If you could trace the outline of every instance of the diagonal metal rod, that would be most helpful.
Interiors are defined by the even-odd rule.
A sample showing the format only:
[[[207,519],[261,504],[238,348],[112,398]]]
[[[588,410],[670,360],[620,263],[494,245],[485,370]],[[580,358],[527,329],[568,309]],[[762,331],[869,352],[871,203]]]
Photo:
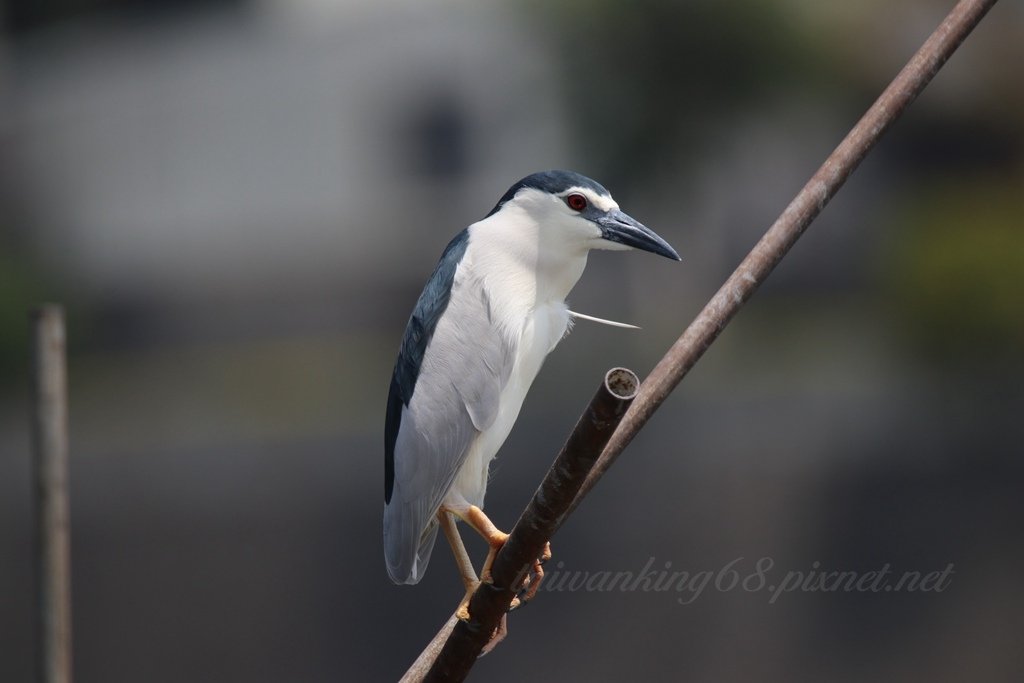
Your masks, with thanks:
[[[67,387],[65,353],[65,328],[62,308],[50,305],[34,310],[30,313],[31,335],[33,477],[34,481],[37,618],[37,682],[42,683],[71,683],[70,537],[68,491]]]
[[[577,506],[699,359],[742,306],[755,292],[881,137],[920,93],[997,0],[961,0],[895,78],[807,183],[643,382],[640,393],[589,475],[571,509]]]
[[[696,318],[673,345],[643,383],[635,400],[605,446],[568,508],[559,518],[558,525],[574,510],[744,304],[767,277],[881,137],[920,93],[997,0],[961,0],[828,158]],[[479,647],[451,649],[452,642],[469,626],[448,621],[402,681],[419,681],[424,668],[433,660],[428,680],[462,681],[480,652]],[[496,590],[476,592],[469,611],[476,616],[478,609],[491,610],[502,603],[507,606],[512,597]],[[486,635],[477,632],[473,638],[486,641]],[[446,637],[447,641],[441,649],[440,642]],[[502,557],[499,552],[495,568]]]
[[[505,614],[525,573],[560,526],[583,481],[637,393],[639,380],[632,371],[622,368],[610,370],[512,531],[506,543],[496,557],[492,567],[493,584],[480,584],[469,605],[470,621],[464,622],[451,618],[404,676],[402,681],[459,681],[463,680]]]

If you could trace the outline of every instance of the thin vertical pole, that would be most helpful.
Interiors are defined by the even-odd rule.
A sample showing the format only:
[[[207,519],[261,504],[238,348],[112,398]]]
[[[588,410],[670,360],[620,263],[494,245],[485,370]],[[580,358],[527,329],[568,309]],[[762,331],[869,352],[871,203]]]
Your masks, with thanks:
[[[47,305],[30,312],[31,336],[32,432],[35,515],[35,558],[37,605],[37,682],[42,683],[71,683],[70,530],[69,526],[67,392],[64,315],[61,306]]]

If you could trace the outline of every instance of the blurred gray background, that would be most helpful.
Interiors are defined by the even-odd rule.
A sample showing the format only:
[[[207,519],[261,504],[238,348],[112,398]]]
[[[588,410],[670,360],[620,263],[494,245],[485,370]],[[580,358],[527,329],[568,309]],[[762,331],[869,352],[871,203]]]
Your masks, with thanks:
[[[381,551],[383,412],[391,368],[405,321],[442,248],[457,230],[483,216],[511,183],[534,170],[571,167],[605,183],[626,210],[667,238],[684,257],[680,265],[644,254],[595,253],[570,302],[577,311],[640,324],[636,333],[581,323],[549,358],[496,465],[487,508],[499,525],[511,526],[608,366],[626,365],[644,375],[949,8],[953,0],[838,2],[439,2],[13,0],[4,5],[0,41],[0,681],[29,681],[33,667],[26,308],[45,299],[66,304],[70,331],[75,672],[79,682],[395,680],[444,621],[462,592],[449,552],[440,546],[424,582],[412,588],[389,584]],[[768,557],[772,584],[791,571],[955,571],[944,592],[793,592],[771,603],[767,591],[708,589],[686,606],[675,592],[549,591],[510,620],[510,639],[473,671],[478,680],[899,681],[1021,680],[1024,452],[1024,10],[1020,3],[1001,2],[867,161],[556,538],[551,568],[566,572],[639,571],[648,563],[691,573],[733,565],[744,577]]]

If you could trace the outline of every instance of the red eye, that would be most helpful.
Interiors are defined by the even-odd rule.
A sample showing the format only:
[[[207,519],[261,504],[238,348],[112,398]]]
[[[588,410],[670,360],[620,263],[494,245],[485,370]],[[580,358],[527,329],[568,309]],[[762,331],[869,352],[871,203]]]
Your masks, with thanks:
[[[575,211],[580,212],[587,208],[587,199],[582,194],[574,193],[567,196],[565,201],[569,208]]]

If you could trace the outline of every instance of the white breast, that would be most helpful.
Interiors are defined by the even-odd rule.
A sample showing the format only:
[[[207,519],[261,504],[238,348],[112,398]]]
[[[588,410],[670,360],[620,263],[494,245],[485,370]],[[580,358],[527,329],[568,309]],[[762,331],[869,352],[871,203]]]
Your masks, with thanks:
[[[500,230],[474,231],[478,224],[470,230],[470,242],[461,268],[471,269],[484,285],[490,302],[494,323],[500,326],[514,353],[514,363],[507,383],[502,391],[496,419],[474,442],[446,500],[446,504],[468,503],[482,507],[486,488],[489,464],[505,441],[519,415],[523,402],[547,355],[565,335],[571,318],[564,298],[579,278],[586,264],[586,251],[565,255],[555,254],[560,262],[553,268],[537,264],[551,259],[537,259],[537,240],[520,239],[522,232],[512,236],[500,234]]]
[[[480,434],[472,446],[466,461],[457,476],[453,490],[470,504],[482,507],[486,487],[489,464],[504,443],[517,419],[526,396],[547,354],[565,334],[569,318],[566,307],[564,303],[541,307],[525,327],[523,336],[509,380],[502,392],[497,417],[491,426]]]

